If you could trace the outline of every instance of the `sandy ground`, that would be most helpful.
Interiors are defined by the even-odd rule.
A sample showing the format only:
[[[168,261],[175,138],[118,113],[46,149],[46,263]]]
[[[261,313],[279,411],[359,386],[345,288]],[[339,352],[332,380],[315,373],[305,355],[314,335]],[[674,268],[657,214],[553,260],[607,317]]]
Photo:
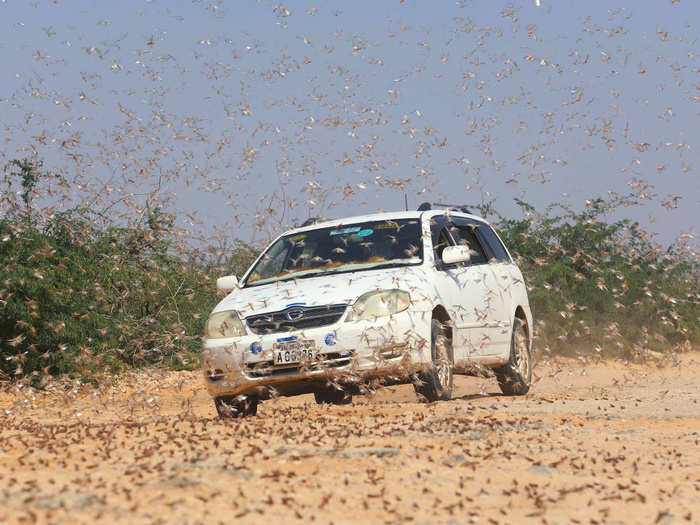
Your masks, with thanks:
[[[318,407],[310,395],[263,402],[255,418],[220,421],[197,373],[140,373],[104,390],[77,389],[38,393],[5,388],[0,397],[4,415],[0,428],[0,522],[141,523],[393,522],[446,523],[700,523],[700,351],[678,355],[673,362],[632,365],[614,362],[591,364],[576,360],[538,363],[532,393],[518,398],[501,397],[494,379],[457,377],[454,401],[431,404],[418,403],[411,386],[391,387],[371,397],[355,397],[351,406]]]

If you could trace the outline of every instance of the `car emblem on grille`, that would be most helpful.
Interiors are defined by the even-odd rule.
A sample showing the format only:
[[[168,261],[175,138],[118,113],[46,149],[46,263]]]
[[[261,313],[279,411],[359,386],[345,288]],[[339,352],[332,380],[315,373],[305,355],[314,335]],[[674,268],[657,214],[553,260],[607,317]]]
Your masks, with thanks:
[[[304,311],[300,309],[291,309],[286,313],[286,317],[291,321],[296,321],[300,319],[304,316]]]

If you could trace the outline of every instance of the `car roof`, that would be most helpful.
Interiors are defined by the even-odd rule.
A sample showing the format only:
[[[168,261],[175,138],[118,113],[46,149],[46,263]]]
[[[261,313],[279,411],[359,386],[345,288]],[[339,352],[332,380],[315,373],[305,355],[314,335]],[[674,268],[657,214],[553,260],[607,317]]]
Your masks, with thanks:
[[[489,222],[476,215],[466,213],[450,209],[436,209],[438,210],[385,212],[381,213],[354,216],[331,220],[321,221],[305,226],[288,230],[282,235],[287,235],[293,233],[303,232],[328,227],[333,227],[364,222],[371,221],[406,219],[416,218],[414,219],[428,218],[436,216],[448,216],[468,218],[487,223]]]

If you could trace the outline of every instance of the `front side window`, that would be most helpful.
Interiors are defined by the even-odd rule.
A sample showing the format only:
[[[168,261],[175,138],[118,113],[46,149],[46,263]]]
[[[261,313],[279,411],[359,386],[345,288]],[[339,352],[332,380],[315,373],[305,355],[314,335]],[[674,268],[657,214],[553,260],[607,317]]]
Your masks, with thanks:
[[[467,245],[470,249],[470,264],[474,265],[486,263],[488,260],[484,249],[474,233],[475,227],[473,224],[459,224],[453,229],[456,230],[453,234],[458,244],[463,245]]]
[[[444,248],[451,245],[450,235],[448,232],[448,228],[443,228],[440,232],[436,242],[433,247],[436,261],[441,261]]]
[[[253,286],[289,279],[311,277],[323,274],[338,273],[398,266],[416,265],[422,263],[423,257],[421,226],[419,219],[401,219],[397,220],[371,221],[311,230],[282,237],[270,246],[249,272],[244,285]]]

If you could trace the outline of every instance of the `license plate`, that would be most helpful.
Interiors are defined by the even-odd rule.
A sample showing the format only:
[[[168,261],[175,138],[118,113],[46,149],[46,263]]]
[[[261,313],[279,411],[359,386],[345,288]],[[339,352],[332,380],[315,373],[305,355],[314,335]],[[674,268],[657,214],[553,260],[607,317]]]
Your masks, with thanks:
[[[273,344],[273,361],[275,365],[292,364],[304,361],[312,361],[316,359],[317,355],[317,351],[313,340],[293,340],[295,341],[279,342]]]

